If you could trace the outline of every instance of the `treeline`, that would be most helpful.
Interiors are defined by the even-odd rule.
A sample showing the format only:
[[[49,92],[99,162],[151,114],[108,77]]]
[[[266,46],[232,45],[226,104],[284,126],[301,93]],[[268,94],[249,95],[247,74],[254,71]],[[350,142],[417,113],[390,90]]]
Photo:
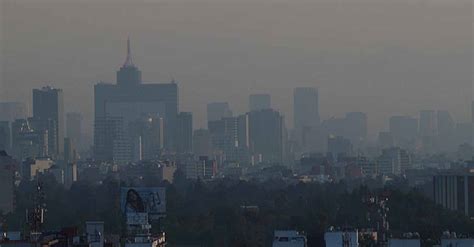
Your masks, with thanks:
[[[273,180],[265,182],[228,180],[220,180],[209,182],[186,180],[178,171],[173,184],[158,183],[151,179],[147,179],[140,184],[126,184],[133,186],[167,186],[167,217],[161,222],[161,227],[165,229],[169,243],[196,244],[203,246],[271,246],[273,231],[277,229],[291,229],[303,231],[307,234],[309,246],[324,246],[324,231],[331,226],[366,228],[371,227],[371,222],[367,220],[368,207],[364,199],[369,195],[375,195],[381,193],[362,186],[349,190],[345,183],[311,184],[289,184],[281,180]],[[79,182],[74,184],[70,190],[66,190],[51,177],[41,177],[46,196],[45,201],[47,208],[45,229],[57,229],[61,226],[83,226],[85,221],[94,220],[103,220],[109,233],[120,234],[124,233],[124,224],[120,209],[120,187],[126,185],[114,179],[107,179],[97,186]],[[439,239],[443,231],[448,229],[462,233],[474,233],[474,222],[458,213],[444,210],[415,190],[404,192],[395,188],[386,188],[382,191],[389,194],[389,220],[393,234],[405,232],[419,232],[423,239]],[[36,186],[36,182],[22,182],[16,191],[17,207],[14,213],[6,216],[6,226],[10,229],[26,229],[25,216],[26,207],[31,209]],[[258,211],[253,207],[246,210],[240,206],[258,206]],[[159,230],[157,223],[153,229]]]

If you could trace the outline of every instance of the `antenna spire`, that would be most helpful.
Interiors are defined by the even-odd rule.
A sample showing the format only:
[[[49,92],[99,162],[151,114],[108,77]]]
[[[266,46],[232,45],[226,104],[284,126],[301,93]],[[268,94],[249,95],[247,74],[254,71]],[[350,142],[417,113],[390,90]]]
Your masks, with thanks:
[[[133,60],[132,62],[131,49],[130,42],[130,38],[128,35],[127,44],[127,54],[126,59],[124,63],[123,67],[134,67]]]

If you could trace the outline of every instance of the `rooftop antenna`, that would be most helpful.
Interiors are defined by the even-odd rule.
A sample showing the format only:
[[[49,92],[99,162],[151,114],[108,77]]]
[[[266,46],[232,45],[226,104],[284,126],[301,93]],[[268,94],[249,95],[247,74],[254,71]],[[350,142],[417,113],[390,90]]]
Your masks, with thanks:
[[[126,59],[124,63],[123,67],[134,67],[133,60],[132,62],[131,49],[130,40],[130,36],[128,36],[127,43],[127,54]]]

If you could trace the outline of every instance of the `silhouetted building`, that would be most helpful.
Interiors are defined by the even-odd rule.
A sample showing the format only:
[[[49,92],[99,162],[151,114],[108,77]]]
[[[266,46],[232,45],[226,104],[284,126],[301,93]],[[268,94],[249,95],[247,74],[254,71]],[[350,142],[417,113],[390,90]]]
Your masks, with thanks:
[[[176,133],[178,110],[178,87],[175,82],[160,84],[146,84],[141,82],[141,73],[132,61],[130,50],[130,43],[128,40],[127,47],[127,57],[125,62],[117,73],[117,84],[108,84],[102,83],[96,84],[94,89],[95,101],[95,119],[94,142],[94,157],[99,160],[111,160],[114,148],[117,155],[124,156],[119,159],[125,161],[127,157],[131,157],[132,150],[125,150],[133,147],[134,142],[127,132],[130,123],[145,116],[152,115],[162,117],[164,121],[164,145],[165,149],[172,150],[176,150]],[[108,125],[113,125],[113,131],[108,130]],[[116,133],[116,131],[122,131],[122,133]],[[115,125],[121,125],[119,128]],[[126,153],[118,153],[122,151]]]
[[[271,96],[268,94],[251,94],[249,97],[249,111],[255,111],[267,109],[271,109]]]
[[[180,153],[190,153],[192,152],[193,144],[193,120],[192,113],[190,112],[180,112],[178,116],[178,120],[177,143],[177,152]]]
[[[237,161],[246,162],[248,161],[249,139],[249,124],[247,115],[240,115],[242,116],[225,118],[215,121],[208,122],[209,130],[213,151],[217,155],[223,155],[222,160],[227,161]]]
[[[320,131],[319,101],[317,88],[303,87],[294,88],[293,97],[294,103],[293,107],[294,119],[294,138],[299,147],[303,151],[311,151],[315,149],[321,149],[325,138],[323,135],[317,135]]]
[[[249,132],[249,139],[250,151],[254,163],[262,162],[269,163],[282,163],[284,160],[286,140],[285,142],[286,133],[283,116],[277,111],[269,109],[267,110],[255,111],[248,113]]]
[[[10,123],[7,121],[0,121],[0,150],[4,150],[9,151],[11,150],[11,132]]]
[[[13,156],[17,159],[21,161],[26,158],[44,157],[48,155],[49,151],[48,150],[49,146],[48,137],[48,130],[39,130],[35,129],[28,119],[18,119],[13,122],[11,127],[12,131],[12,148]]]
[[[17,162],[3,150],[0,150],[0,206],[0,210],[3,214],[7,214],[13,212],[14,208],[14,181],[15,171],[17,170],[18,166]]]
[[[158,159],[164,146],[164,119],[158,116],[148,115],[150,116],[145,116],[132,122],[129,124],[128,135],[131,139],[132,151],[132,160],[136,162],[142,160],[154,160]]]
[[[70,138],[71,142],[78,148],[82,148],[82,133],[82,122],[83,118],[81,114],[77,112],[70,112],[66,114],[66,137]]]
[[[207,122],[219,120],[223,118],[232,117],[232,111],[231,111],[228,103],[226,102],[215,102],[207,104]]]
[[[438,111],[437,114],[437,124],[438,134],[437,147],[442,151],[453,151],[455,148],[455,123],[450,114],[448,111]]]
[[[40,89],[33,89],[33,117],[37,131],[48,131],[48,154],[52,156],[57,157],[63,154],[64,128],[64,116],[63,93],[61,89],[57,89],[50,87],[44,87]]]
[[[338,158],[347,157],[347,156],[351,156],[353,151],[353,146],[350,140],[341,136],[329,136],[327,142],[328,142],[327,147],[328,145],[328,153],[331,157],[334,160],[338,160]]]
[[[194,131],[193,138],[193,151],[194,153],[197,157],[202,156],[206,156],[210,157],[212,153],[212,149],[211,136],[209,130],[205,129],[198,129]]]

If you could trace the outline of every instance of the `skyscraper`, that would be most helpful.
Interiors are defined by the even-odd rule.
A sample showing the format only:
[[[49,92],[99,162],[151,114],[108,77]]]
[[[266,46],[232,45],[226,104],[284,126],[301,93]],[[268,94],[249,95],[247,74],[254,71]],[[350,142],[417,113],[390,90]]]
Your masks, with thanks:
[[[64,116],[63,93],[61,89],[58,89],[47,86],[40,89],[33,89],[33,117],[36,126],[34,130],[43,131],[48,130],[49,155],[56,156],[62,155],[64,146],[63,142],[64,140]]]
[[[302,129],[305,127],[313,127],[318,126],[320,122],[319,109],[318,96],[318,92],[316,88],[304,87],[294,88],[294,129]]]
[[[212,102],[207,105],[207,120],[208,122],[212,121],[219,120],[222,118],[228,117],[232,117],[232,112],[230,109],[228,102]]]
[[[75,147],[76,147],[80,148],[82,144],[82,121],[83,119],[81,114],[77,112],[70,112],[66,114],[66,137],[68,137]]]
[[[249,111],[255,111],[267,109],[271,109],[271,96],[268,94],[251,94],[249,97]]]
[[[281,164],[284,160],[285,150],[285,128],[283,116],[277,111],[270,109],[265,110],[255,111],[248,113],[250,151],[253,158],[254,162],[279,163]]]
[[[0,121],[0,150],[4,150],[8,152],[10,151],[11,145],[11,132],[10,123],[7,121]]]
[[[455,123],[453,119],[448,111],[438,111],[437,114],[438,139],[438,141],[437,146],[443,151],[454,151],[455,145]]]
[[[131,147],[131,139],[126,132],[130,123],[145,116],[150,115],[161,117],[164,121],[164,145],[165,149],[172,150],[176,150],[176,131],[178,111],[178,85],[173,81],[169,83],[158,84],[144,83],[141,80],[141,72],[134,64],[132,59],[129,39],[127,42],[127,56],[125,62],[117,73],[117,84],[108,84],[102,83],[96,84],[94,89],[95,107],[94,155],[96,159],[103,160],[111,160],[112,150],[111,142],[115,144],[117,155],[120,150],[125,151],[126,147]],[[107,128],[110,122],[109,119],[113,119],[113,122],[122,126],[113,129],[124,133],[111,133]],[[123,160],[128,156],[124,156],[120,158]]]
[[[177,141],[177,152],[180,153],[190,153],[192,152],[193,142],[193,120],[192,113],[190,112],[180,112],[178,116],[178,120]]]

